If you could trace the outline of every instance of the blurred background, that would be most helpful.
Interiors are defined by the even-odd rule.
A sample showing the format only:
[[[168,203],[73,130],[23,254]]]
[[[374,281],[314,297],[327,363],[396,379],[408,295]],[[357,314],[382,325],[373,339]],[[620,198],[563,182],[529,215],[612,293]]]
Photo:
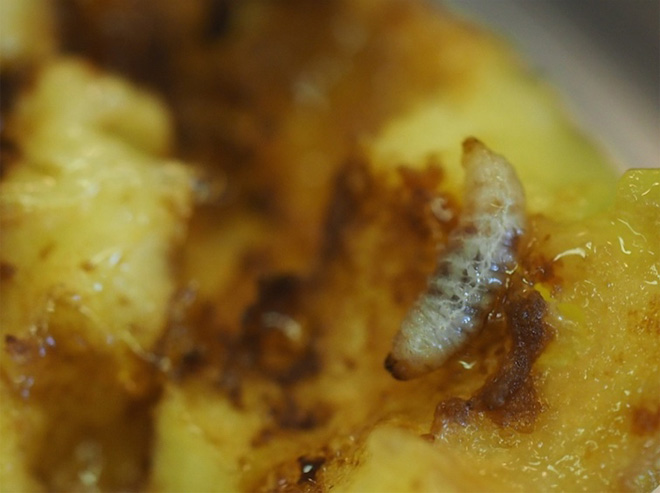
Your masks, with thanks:
[[[660,0],[440,0],[452,9],[498,32],[509,39],[532,67],[556,87],[580,126],[592,135],[621,168],[634,167],[660,167]]]

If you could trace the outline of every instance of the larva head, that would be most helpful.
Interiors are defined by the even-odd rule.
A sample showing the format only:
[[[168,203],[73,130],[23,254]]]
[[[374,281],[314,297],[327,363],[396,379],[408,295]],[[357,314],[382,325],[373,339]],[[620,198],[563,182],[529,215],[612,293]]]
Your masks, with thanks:
[[[525,214],[525,202],[524,191],[514,168],[504,157],[493,152],[480,141],[473,137],[469,137],[463,143],[463,152],[462,163],[465,170],[464,195],[464,210],[461,223],[465,225],[476,222],[480,223],[481,234],[487,237],[491,234],[503,234],[513,236],[519,236],[523,231],[526,219]]]

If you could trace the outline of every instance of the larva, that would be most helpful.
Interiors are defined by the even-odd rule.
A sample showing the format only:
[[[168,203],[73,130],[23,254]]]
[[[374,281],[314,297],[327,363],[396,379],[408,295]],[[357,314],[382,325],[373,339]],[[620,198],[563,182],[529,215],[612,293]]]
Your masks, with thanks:
[[[393,341],[392,350],[384,365],[396,379],[407,380],[437,369],[482,325],[499,292],[506,287],[507,279],[517,262],[516,240],[523,232],[525,224],[525,202],[523,189],[513,167],[502,157],[492,152],[477,139],[469,138],[463,144],[463,165],[465,172],[464,195],[464,209],[456,228],[450,235],[447,246],[438,260],[436,271],[430,279],[427,288],[407,315]]]

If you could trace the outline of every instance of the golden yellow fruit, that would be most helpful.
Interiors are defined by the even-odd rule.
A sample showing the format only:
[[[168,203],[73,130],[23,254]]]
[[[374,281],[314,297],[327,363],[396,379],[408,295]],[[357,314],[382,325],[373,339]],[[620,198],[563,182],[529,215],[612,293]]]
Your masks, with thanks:
[[[12,101],[8,137],[17,152],[4,159],[0,196],[1,227],[0,378],[0,490],[293,491],[650,490],[660,483],[660,263],[660,170],[633,170],[619,180],[605,157],[573,126],[553,94],[519,62],[502,41],[425,2],[353,0],[317,3],[252,1],[234,2],[71,2],[60,26],[61,42],[98,63],[25,56],[38,70]],[[424,286],[462,211],[460,145],[468,136],[478,138],[513,164],[525,189],[529,227],[520,241],[519,264],[481,331],[435,372],[407,382],[395,381],[383,367],[394,333]],[[192,208],[193,171],[168,157],[172,149],[199,165],[195,191],[202,203]],[[103,70],[109,68],[149,84],[170,106]],[[521,358],[517,345],[534,344]],[[72,29],[65,19],[85,20]]]

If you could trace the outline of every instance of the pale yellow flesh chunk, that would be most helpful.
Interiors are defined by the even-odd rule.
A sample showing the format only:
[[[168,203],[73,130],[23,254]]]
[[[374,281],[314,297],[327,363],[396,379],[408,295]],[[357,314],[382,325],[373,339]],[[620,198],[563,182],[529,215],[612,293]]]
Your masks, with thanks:
[[[47,460],[57,463],[77,439],[94,444],[94,436],[80,430],[119,426],[129,402],[147,394],[151,385],[142,360],[147,358],[165,326],[169,302],[175,288],[172,263],[177,246],[182,242],[191,210],[192,173],[179,163],[164,158],[169,139],[169,118],[160,103],[117,78],[105,76],[80,61],[64,60],[51,63],[41,71],[33,90],[20,100],[10,127],[17,140],[20,156],[10,163],[0,187],[1,260],[3,273],[0,307],[2,411],[3,445],[0,484],[31,490],[29,483],[19,487],[20,478],[32,475],[30,468],[43,468],[38,455],[51,447]],[[58,482],[57,471],[52,471],[50,489],[78,488],[75,483]],[[138,465],[126,464],[126,480],[141,472],[133,470]],[[62,444],[45,438],[54,433],[63,439]],[[87,475],[84,480],[93,482],[99,478]]]

